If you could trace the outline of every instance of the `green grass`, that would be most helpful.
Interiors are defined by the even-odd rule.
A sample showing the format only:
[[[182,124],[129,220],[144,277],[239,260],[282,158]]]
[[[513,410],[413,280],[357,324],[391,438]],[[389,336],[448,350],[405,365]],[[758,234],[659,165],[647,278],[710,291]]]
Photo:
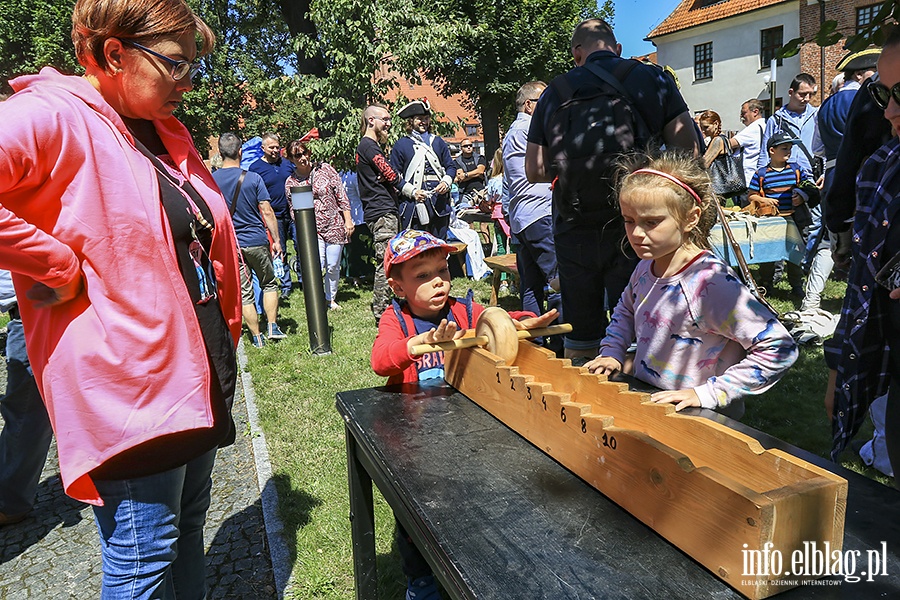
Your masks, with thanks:
[[[376,328],[369,309],[371,287],[355,288],[344,280],[338,298],[342,310],[329,312],[329,321],[334,330],[332,356],[311,356],[302,293],[295,290],[289,305],[281,308],[279,325],[291,335],[285,340],[258,350],[245,343],[256,393],[261,424],[266,436],[292,561],[292,574],[285,596],[289,599],[344,599],[353,597],[353,573],[343,423],[335,408],[335,395],[338,391],[383,385],[384,381],[370,370],[369,355]],[[796,364],[776,386],[763,396],[749,398],[744,423],[821,456],[828,456],[832,431],[824,412],[823,399],[827,374],[820,348],[804,348]],[[381,597],[401,597],[405,586],[392,543],[393,519],[390,509],[375,490],[376,542]],[[487,304],[491,290],[487,281],[453,280],[454,294],[463,295],[468,287],[474,288],[476,301]],[[800,301],[790,298],[788,288],[782,282],[772,294],[772,303],[782,312],[795,309]],[[822,308],[838,312],[845,285],[829,282]],[[890,485],[889,481],[847,453],[843,465]],[[518,308],[517,298],[501,298],[500,305],[509,310]],[[859,436],[871,435],[871,426]]]

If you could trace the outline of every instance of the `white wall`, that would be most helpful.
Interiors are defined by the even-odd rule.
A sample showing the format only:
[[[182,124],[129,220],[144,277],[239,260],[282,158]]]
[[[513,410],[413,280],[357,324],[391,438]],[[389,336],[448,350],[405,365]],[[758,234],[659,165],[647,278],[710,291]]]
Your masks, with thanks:
[[[760,30],[783,25],[783,43],[799,36],[799,12],[796,2],[785,2],[774,6],[654,38],[657,49],[658,64],[671,66],[676,72],[683,96],[692,114],[708,109],[716,111],[722,118],[724,130],[739,131],[743,126],[739,119],[741,103],[753,97],[767,100],[769,96],[766,84],[769,68],[760,69]],[[713,43],[713,78],[694,81],[694,46],[708,42]],[[777,97],[782,97],[785,103],[790,82],[800,70],[800,60],[799,55],[786,59],[777,69]]]

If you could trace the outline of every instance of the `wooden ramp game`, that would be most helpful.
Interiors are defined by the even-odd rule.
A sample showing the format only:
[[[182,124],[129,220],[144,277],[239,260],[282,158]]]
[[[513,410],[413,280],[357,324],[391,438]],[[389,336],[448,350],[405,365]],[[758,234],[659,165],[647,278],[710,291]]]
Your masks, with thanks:
[[[525,340],[519,341],[511,321],[501,309],[490,308],[481,316],[475,341],[491,350],[475,346],[446,353],[445,376],[448,383],[674,544],[748,598],[764,598],[796,586],[799,580],[816,578],[790,573],[792,554],[810,546],[838,551],[842,550],[847,483],[843,478],[777,449],[766,450],[755,439],[706,418],[677,414],[673,406],[652,404],[647,393],[629,391],[627,384],[610,382]],[[776,578],[766,568],[773,556],[783,560]]]

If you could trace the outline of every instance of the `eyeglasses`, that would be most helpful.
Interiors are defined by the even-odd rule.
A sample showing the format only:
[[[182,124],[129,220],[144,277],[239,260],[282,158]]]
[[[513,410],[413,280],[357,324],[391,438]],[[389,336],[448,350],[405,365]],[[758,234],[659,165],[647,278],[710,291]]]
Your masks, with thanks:
[[[201,72],[203,68],[202,64],[198,62],[190,62],[182,60],[176,60],[156,52],[142,45],[132,41],[123,39],[122,42],[128,45],[148,53],[166,62],[171,66],[171,70],[170,74],[175,81],[182,81],[186,76],[192,80],[194,76]]]
[[[386,117],[386,118],[378,116],[374,116],[373,119],[376,119],[381,121],[385,123],[385,124],[389,124],[391,123],[391,119],[390,117]]]
[[[471,148],[474,146],[471,144],[467,144],[469,145],[461,145],[461,148]]]
[[[534,103],[538,102],[540,98],[531,98],[526,101],[529,101]]]
[[[890,89],[881,82],[868,82],[867,89],[871,97],[877,106],[882,110],[886,109],[892,96],[896,104],[900,105],[900,83],[896,84]]]

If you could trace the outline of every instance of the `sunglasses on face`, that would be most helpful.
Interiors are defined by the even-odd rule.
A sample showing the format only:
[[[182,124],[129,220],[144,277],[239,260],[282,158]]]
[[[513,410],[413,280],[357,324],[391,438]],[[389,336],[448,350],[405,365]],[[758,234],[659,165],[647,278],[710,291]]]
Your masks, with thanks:
[[[896,104],[900,105],[900,83],[895,84],[891,89],[879,82],[869,82],[867,86],[868,91],[875,104],[882,110],[886,109],[892,96]]]
[[[202,70],[203,66],[198,62],[190,62],[183,60],[176,60],[154,51],[142,45],[132,41],[123,39],[122,43],[143,51],[164,61],[170,65],[170,73],[174,81],[179,81],[187,77],[191,79]]]

